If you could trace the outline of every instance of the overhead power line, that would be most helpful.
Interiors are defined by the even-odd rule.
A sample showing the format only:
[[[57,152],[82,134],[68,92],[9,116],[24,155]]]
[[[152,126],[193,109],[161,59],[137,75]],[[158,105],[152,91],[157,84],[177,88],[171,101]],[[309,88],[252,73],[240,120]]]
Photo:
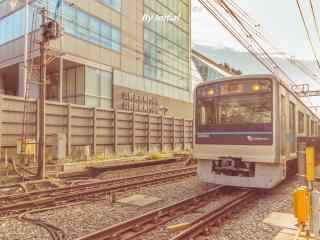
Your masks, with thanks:
[[[266,49],[261,44],[258,39],[253,36],[256,35],[252,33],[252,29],[249,28],[247,23],[242,22],[241,20],[225,1],[221,0],[216,0],[212,1],[206,0],[198,0],[219,23],[230,33],[238,40],[240,44],[244,47],[264,66],[272,73],[279,76],[284,79],[294,84],[294,82],[287,74],[281,66],[277,63]]]
[[[299,0],[296,0],[297,8],[298,6],[300,16],[303,23],[304,27],[307,37],[309,43],[315,59],[315,61],[319,69],[320,69],[320,62],[318,58],[316,49],[312,40],[311,33],[307,25],[306,20],[304,16],[302,8],[299,2]],[[312,1],[311,0],[310,3],[311,5],[312,3]],[[313,9],[314,9],[313,6],[312,4],[312,8]],[[314,11],[313,12],[314,14]]]

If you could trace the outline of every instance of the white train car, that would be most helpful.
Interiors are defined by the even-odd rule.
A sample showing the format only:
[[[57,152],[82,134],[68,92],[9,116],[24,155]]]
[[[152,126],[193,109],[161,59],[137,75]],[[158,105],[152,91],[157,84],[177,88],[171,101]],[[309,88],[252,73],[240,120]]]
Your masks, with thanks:
[[[297,173],[297,136],[316,136],[319,132],[319,120],[313,112],[290,90],[288,86],[272,75],[245,75],[204,82],[196,87],[194,105],[195,133],[193,157],[198,160],[198,177],[205,182],[242,187],[265,188],[271,188],[283,181],[288,175]]]

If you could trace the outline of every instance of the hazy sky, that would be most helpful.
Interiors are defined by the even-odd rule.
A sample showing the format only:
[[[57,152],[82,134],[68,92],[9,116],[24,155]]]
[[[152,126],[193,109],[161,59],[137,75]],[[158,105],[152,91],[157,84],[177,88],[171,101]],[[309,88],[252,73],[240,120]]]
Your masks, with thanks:
[[[247,12],[262,25],[265,32],[270,33],[273,39],[273,41],[281,50],[286,52],[290,56],[295,56],[299,58],[309,59],[313,58],[306,36],[295,0],[233,0],[236,2]],[[224,30],[215,19],[208,14],[206,10],[204,10],[197,0],[192,0],[192,26],[193,42],[216,46],[225,46],[234,48],[244,50],[231,35]],[[308,19],[312,19],[310,15],[307,15]]]

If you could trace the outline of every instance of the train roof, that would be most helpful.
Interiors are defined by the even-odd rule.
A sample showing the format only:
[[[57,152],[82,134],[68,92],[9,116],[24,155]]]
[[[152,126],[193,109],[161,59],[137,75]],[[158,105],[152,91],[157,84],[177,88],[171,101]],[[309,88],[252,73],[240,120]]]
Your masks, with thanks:
[[[246,75],[236,75],[228,77],[220,78],[215,80],[211,80],[203,82],[197,85],[196,88],[213,83],[215,83],[219,82],[232,80],[237,79],[247,79],[248,77],[253,78],[270,78],[277,79],[274,75],[270,74],[248,74]]]

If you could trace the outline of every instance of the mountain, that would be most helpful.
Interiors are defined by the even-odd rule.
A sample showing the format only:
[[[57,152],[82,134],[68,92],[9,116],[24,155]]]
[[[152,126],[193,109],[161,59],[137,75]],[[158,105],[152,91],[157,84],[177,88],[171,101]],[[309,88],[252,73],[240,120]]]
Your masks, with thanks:
[[[228,63],[232,67],[239,70],[244,74],[263,74],[270,72],[257,60],[248,52],[244,52],[240,51],[230,48],[224,47],[219,47],[221,48],[205,45],[193,44],[193,48],[209,58],[213,60],[218,63]],[[315,86],[317,83],[317,88],[319,88],[319,84],[314,81],[296,66],[291,64],[289,61],[282,57],[277,56],[273,59],[282,67],[292,80],[298,84],[305,83],[310,83],[311,87]],[[307,67],[305,71],[313,73],[313,72],[317,73],[315,64],[311,61],[301,60],[302,64]]]

